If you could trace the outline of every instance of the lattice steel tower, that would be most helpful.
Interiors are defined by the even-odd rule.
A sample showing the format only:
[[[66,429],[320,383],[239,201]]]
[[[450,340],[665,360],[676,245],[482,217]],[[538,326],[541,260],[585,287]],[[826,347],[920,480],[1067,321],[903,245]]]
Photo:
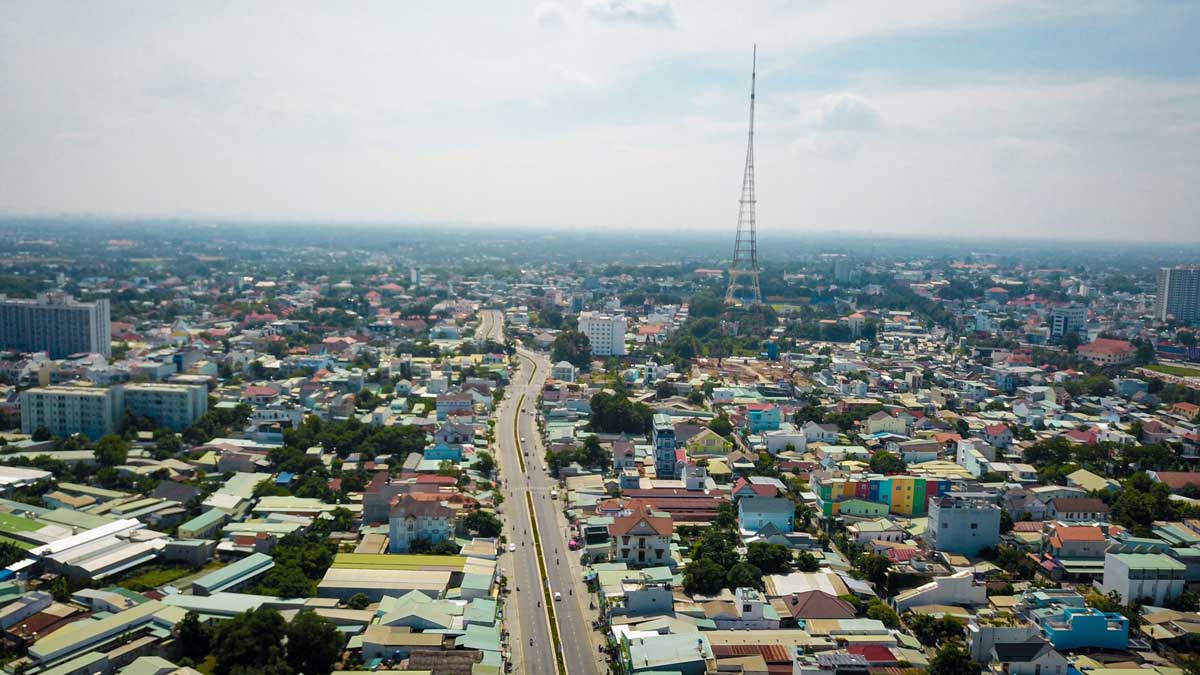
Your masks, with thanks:
[[[750,98],[749,133],[741,197],[739,204],[738,224],[733,261],[729,270],[729,282],[725,302],[735,304],[757,305],[762,303],[759,278],[756,237],[754,172],[754,118],[756,63],[756,45],[752,59],[752,82]]]

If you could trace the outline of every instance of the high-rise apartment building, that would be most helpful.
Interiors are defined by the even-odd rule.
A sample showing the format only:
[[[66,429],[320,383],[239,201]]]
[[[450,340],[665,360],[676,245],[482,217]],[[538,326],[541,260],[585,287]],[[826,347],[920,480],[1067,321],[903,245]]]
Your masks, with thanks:
[[[13,349],[28,352],[47,351],[52,358],[62,358],[72,354],[88,352],[111,356],[111,325],[109,300],[101,299],[91,302],[76,302],[70,295],[59,293],[44,293],[33,299],[12,299],[0,295],[0,348]]]
[[[163,427],[180,432],[190,426],[208,410],[208,391],[206,386],[197,385],[143,383],[123,385],[125,410],[136,416],[149,418],[159,427]]]
[[[586,335],[589,340],[592,354],[596,356],[622,356],[626,354],[625,345],[625,335],[627,327],[627,318],[622,314],[607,314],[589,311],[580,312],[578,324],[579,331]]]
[[[122,412],[122,392],[119,387],[109,388],[100,388],[73,386],[53,386],[29,389],[21,393],[21,427],[23,433],[31,434],[43,426],[57,437],[66,437],[76,434],[82,434],[94,440],[117,432]]]
[[[1160,268],[1157,279],[1157,295],[1153,311],[1153,317],[1161,322],[1172,318],[1183,323],[1200,323],[1200,267],[1190,267]]]

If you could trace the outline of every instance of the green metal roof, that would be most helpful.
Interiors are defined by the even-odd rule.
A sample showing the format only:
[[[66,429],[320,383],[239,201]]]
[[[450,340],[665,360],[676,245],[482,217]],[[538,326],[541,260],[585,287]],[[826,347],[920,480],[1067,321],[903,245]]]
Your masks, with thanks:
[[[1114,555],[1131,569],[1154,570],[1169,569],[1181,571],[1187,569],[1185,564],[1165,554],[1158,553],[1150,554],[1122,553]]]

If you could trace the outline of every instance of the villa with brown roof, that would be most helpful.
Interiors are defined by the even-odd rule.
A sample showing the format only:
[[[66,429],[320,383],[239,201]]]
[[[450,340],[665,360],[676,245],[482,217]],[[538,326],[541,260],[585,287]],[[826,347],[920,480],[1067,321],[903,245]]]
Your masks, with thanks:
[[[615,517],[608,529],[613,544],[615,560],[636,566],[673,564],[670,554],[670,544],[674,529],[674,522],[669,514],[655,511],[648,503],[635,503],[629,505],[628,509]]]

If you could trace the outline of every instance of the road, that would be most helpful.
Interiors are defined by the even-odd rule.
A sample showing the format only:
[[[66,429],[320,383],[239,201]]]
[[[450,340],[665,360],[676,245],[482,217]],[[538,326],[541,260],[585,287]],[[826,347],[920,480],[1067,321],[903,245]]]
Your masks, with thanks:
[[[476,340],[485,340],[490,339],[498,343],[503,344],[504,340],[503,330],[504,326],[503,314],[500,310],[490,309],[484,309],[480,311],[480,322],[476,332]]]
[[[562,675],[555,659],[544,592],[547,578],[550,594],[561,592],[561,602],[552,600],[566,672],[572,675],[589,675],[607,672],[607,666],[597,649],[596,636],[590,624],[596,613],[587,608],[587,596],[577,555],[567,550],[567,524],[561,512],[562,501],[549,498],[557,483],[545,472],[544,455],[536,424],[537,397],[550,369],[549,361],[541,355],[518,348],[518,367],[506,389],[507,397],[498,407],[495,434],[497,457],[505,483],[504,511],[509,540],[517,544],[516,552],[502,555],[502,566],[510,575],[510,587],[514,589],[508,600],[506,614],[517,673]],[[533,542],[533,530],[526,495],[532,500],[546,570],[543,576]]]

